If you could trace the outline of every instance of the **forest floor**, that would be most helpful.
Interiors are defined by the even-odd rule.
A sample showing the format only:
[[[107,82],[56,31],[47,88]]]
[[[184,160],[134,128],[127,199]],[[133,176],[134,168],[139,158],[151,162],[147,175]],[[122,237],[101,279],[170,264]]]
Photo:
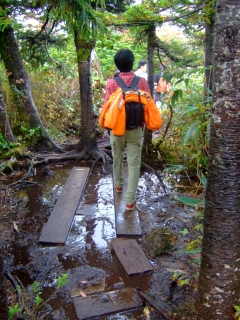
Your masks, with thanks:
[[[133,313],[127,316],[106,317],[98,319],[170,319],[195,320],[194,308],[197,286],[197,278],[199,270],[200,253],[194,250],[199,244],[199,231],[197,227],[201,225],[202,217],[200,208],[186,206],[177,201],[175,196],[189,196],[188,188],[177,179],[169,183],[169,177],[162,177],[166,190],[164,191],[154,172],[147,167],[141,171],[140,185],[137,192],[137,209],[143,233],[141,245],[145,253],[153,265],[153,271],[142,279],[146,282],[139,290],[145,290],[151,297],[145,307],[135,317]],[[47,205],[46,194],[39,192],[39,186],[37,193],[25,193],[26,185],[16,189],[14,185],[7,187],[12,183],[20,179],[28,169],[19,163],[19,167],[8,174],[1,174],[0,179],[0,231],[1,253],[4,259],[5,269],[15,278],[23,298],[21,302],[26,315],[19,319],[72,320],[76,319],[69,292],[69,285],[62,288],[56,293],[51,287],[51,295],[65,302],[61,308],[57,299],[57,308],[48,303],[49,295],[47,288],[54,277],[61,272],[83,266],[90,265],[90,259],[87,245],[80,253],[76,246],[75,240],[76,235],[70,236],[71,244],[54,248],[44,248],[37,242],[43,226],[47,219],[46,212],[50,212],[54,204],[54,198]],[[19,302],[19,295],[11,282],[7,277],[7,292],[9,304],[12,308]],[[39,311],[36,305],[36,294],[29,287],[35,281],[42,285],[48,283],[39,292],[44,300]],[[87,198],[98,201],[91,195],[99,184],[99,169],[96,168],[95,179],[90,185],[86,187]],[[58,169],[66,166],[70,168],[75,165],[73,161],[48,166],[55,175]],[[41,178],[39,184],[42,189],[49,177],[43,175],[45,167],[43,166],[37,169]],[[101,260],[109,260],[109,251],[107,246]],[[150,243],[147,240],[149,235],[154,235],[155,241]],[[145,162],[156,169],[157,165],[153,162],[149,162],[146,158]],[[48,192],[52,197],[54,187]],[[83,165],[92,165],[87,160]],[[35,178],[30,176],[29,180],[34,182]],[[77,221],[72,228],[76,230]],[[105,262],[98,262],[98,264],[103,266]],[[110,200],[105,195],[105,202]],[[41,211],[44,205],[45,212]],[[34,214],[28,215],[31,210]],[[112,279],[111,282],[118,282]],[[55,201],[57,196],[55,192]]]

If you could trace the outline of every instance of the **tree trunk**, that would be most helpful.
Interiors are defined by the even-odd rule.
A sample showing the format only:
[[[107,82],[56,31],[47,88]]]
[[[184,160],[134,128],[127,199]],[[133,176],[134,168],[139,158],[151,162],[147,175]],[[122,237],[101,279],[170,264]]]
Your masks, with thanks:
[[[77,145],[77,148],[80,153],[79,158],[85,157],[86,158],[91,157],[95,158],[99,157],[99,150],[97,144],[96,133],[95,129],[96,125],[96,119],[94,114],[93,97],[92,87],[91,72],[91,52],[95,45],[95,41],[81,38],[80,33],[78,28],[75,28],[74,33],[74,38],[77,55],[78,68],[79,78],[80,92],[81,114],[81,137],[80,141]]]
[[[0,254],[0,319],[3,320],[8,320],[8,308],[6,291],[5,284],[4,269],[3,265],[3,261],[1,253]]]
[[[154,44],[156,35],[155,34],[155,27],[156,26],[152,25],[148,27],[148,49],[147,47],[148,53],[147,59],[148,61],[148,81],[151,95],[153,96],[154,88]],[[152,131],[151,131],[146,128],[145,127],[144,135],[144,139],[143,146],[146,153],[148,153],[148,150],[152,141]]]
[[[41,138],[48,141],[57,149],[59,149],[52,140],[44,127],[42,123],[39,115],[34,103],[31,92],[31,87],[29,78],[25,68],[14,36],[14,32],[12,26],[8,26],[3,28],[0,32],[0,51],[1,57],[4,63],[13,95],[13,97],[17,107],[21,114],[22,120],[29,124],[30,128],[40,127],[41,131]]]
[[[240,171],[240,72],[239,64],[240,58],[240,22],[239,18],[240,6],[239,0],[217,0],[216,9],[216,35],[214,47],[214,72],[213,77],[214,81],[212,113],[211,119],[209,161],[204,224],[203,246],[198,288],[198,295],[196,303],[197,320],[228,320],[233,319],[233,305],[239,305],[240,289],[239,283],[240,275]]]
[[[0,129],[3,136],[6,141],[12,142],[14,141],[14,137],[12,131],[9,121],[3,98],[3,96],[1,78],[0,79]]]
[[[211,96],[212,98],[213,80],[213,50],[215,31],[215,25],[214,21],[215,17],[215,14],[212,14],[209,18],[210,21],[205,23],[205,72],[204,93],[204,99],[205,103],[209,103]]]

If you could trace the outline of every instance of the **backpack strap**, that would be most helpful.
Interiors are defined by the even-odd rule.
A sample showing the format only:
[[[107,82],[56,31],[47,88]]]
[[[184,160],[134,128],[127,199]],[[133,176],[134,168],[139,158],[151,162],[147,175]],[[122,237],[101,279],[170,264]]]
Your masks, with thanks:
[[[127,86],[126,84],[121,77],[118,76],[113,78],[118,84],[121,88],[123,92],[123,98],[125,101],[125,92],[129,89],[131,88],[132,89],[138,92],[138,96],[140,102],[140,91],[139,93],[138,90],[137,85],[139,81],[141,78],[142,77],[135,76],[132,80],[130,86]]]
[[[135,76],[132,80],[130,86],[127,86],[126,84],[121,77],[117,76],[119,77],[115,77],[113,78],[118,84],[122,89],[124,93],[125,92],[130,88],[134,89],[134,90],[138,91],[137,86],[138,83],[141,78],[142,77]]]
[[[131,85],[130,83],[130,87],[137,91],[138,91],[137,85],[138,83],[141,78],[142,77],[135,76],[132,80]]]
[[[112,78],[118,83],[119,87],[120,86],[124,93],[127,91],[128,87],[121,77],[117,76],[117,77]]]

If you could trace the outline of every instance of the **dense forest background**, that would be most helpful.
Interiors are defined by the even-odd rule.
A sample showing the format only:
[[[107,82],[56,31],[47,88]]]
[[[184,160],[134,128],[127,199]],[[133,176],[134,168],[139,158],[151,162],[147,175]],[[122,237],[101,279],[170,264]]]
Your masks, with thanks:
[[[191,26],[192,22],[186,21],[189,25],[183,25],[180,20],[176,22],[156,23],[155,35],[158,42],[153,53],[153,68],[149,67],[149,78],[158,72],[161,65],[166,66],[166,73],[171,76],[171,92],[162,104],[161,109],[165,124],[158,137],[152,137],[150,150],[162,161],[170,165],[174,171],[192,171],[199,174],[207,168],[209,114],[211,91],[207,88],[208,95],[204,97],[204,79],[205,75],[204,52],[205,33],[203,24],[198,21],[199,25]],[[43,125],[47,130],[52,139],[61,143],[77,141],[81,135],[81,99],[79,93],[79,81],[78,66],[73,33],[69,32],[65,24],[61,21],[56,29],[47,19],[45,12],[33,12],[25,9],[23,14],[16,14],[15,19],[16,27],[15,36],[23,62],[30,80],[33,100],[38,111]],[[113,57],[117,50],[124,47],[133,50],[135,57],[134,71],[136,70],[138,61],[142,59],[148,60],[148,20],[144,17],[146,26],[129,26],[113,26],[120,15],[116,14],[112,26],[107,26],[107,33],[96,35],[95,46],[91,53],[91,70],[93,109],[97,134],[102,134],[103,130],[98,127],[97,119],[104,100],[104,89],[108,78],[112,77],[116,69],[113,61]],[[14,137],[14,141],[7,141],[3,131],[0,137],[0,149],[2,157],[22,154],[28,149],[39,141],[40,131],[39,126],[32,126],[28,119],[29,115],[17,108],[13,95],[19,90],[9,83],[9,75],[6,71],[6,64],[1,63],[1,67],[3,99]],[[136,6],[135,20],[141,22],[143,13],[148,14],[154,10],[145,5],[141,7],[142,14],[140,15]],[[133,15],[134,7],[129,7],[127,15]],[[85,78],[84,74],[79,76]]]

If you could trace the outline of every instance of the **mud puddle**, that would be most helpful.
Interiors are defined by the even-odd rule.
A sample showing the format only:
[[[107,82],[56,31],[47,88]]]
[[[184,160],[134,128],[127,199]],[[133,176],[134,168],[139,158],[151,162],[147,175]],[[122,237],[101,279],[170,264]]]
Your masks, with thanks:
[[[14,228],[9,239],[3,241],[3,252],[6,269],[21,283],[28,308],[34,310],[32,319],[60,320],[73,320],[77,319],[71,295],[76,288],[76,282],[82,283],[80,294],[88,294],[89,286],[84,284],[89,283],[100,292],[108,292],[127,287],[137,288],[143,291],[149,291],[163,300],[170,301],[174,304],[185,304],[185,300],[193,297],[192,288],[184,287],[178,287],[172,277],[177,272],[182,279],[195,277],[197,267],[186,259],[186,255],[173,254],[172,252],[166,252],[160,257],[148,256],[154,268],[154,271],[136,275],[127,276],[117,257],[111,248],[111,240],[116,238],[112,183],[112,174],[103,175],[101,164],[94,167],[88,180],[83,197],[80,199],[72,225],[65,246],[51,246],[43,245],[38,242],[43,226],[47,221],[68,177],[73,165],[55,165],[49,167],[52,175],[45,175],[45,171],[39,171],[33,179],[38,184],[18,192],[22,200],[20,212],[13,218]],[[144,236],[159,226],[166,227],[173,232],[178,233],[192,225],[192,220],[198,218],[198,212],[193,208],[187,208],[180,205],[171,196],[179,191],[164,181],[168,195],[164,193],[158,179],[154,173],[145,170],[141,174],[137,196],[138,200],[138,209]],[[119,319],[123,320],[132,319],[146,319],[146,304],[138,309],[101,317],[97,319]],[[185,248],[186,244],[193,238],[193,234],[180,237],[175,243],[175,252]],[[42,301],[38,307],[35,302],[36,296],[31,287],[34,282],[38,282],[41,287],[41,297]],[[103,278],[97,283],[90,283],[89,267],[100,275],[103,271]],[[68,274],[69,278],[68,284],[56,290],[57,279],[64,274]],[[152,319],[164,319],[162,315],[152,310]],[[143,237],[135,238],[142,247]],[[12,293],[12,300],[17,299]]]

